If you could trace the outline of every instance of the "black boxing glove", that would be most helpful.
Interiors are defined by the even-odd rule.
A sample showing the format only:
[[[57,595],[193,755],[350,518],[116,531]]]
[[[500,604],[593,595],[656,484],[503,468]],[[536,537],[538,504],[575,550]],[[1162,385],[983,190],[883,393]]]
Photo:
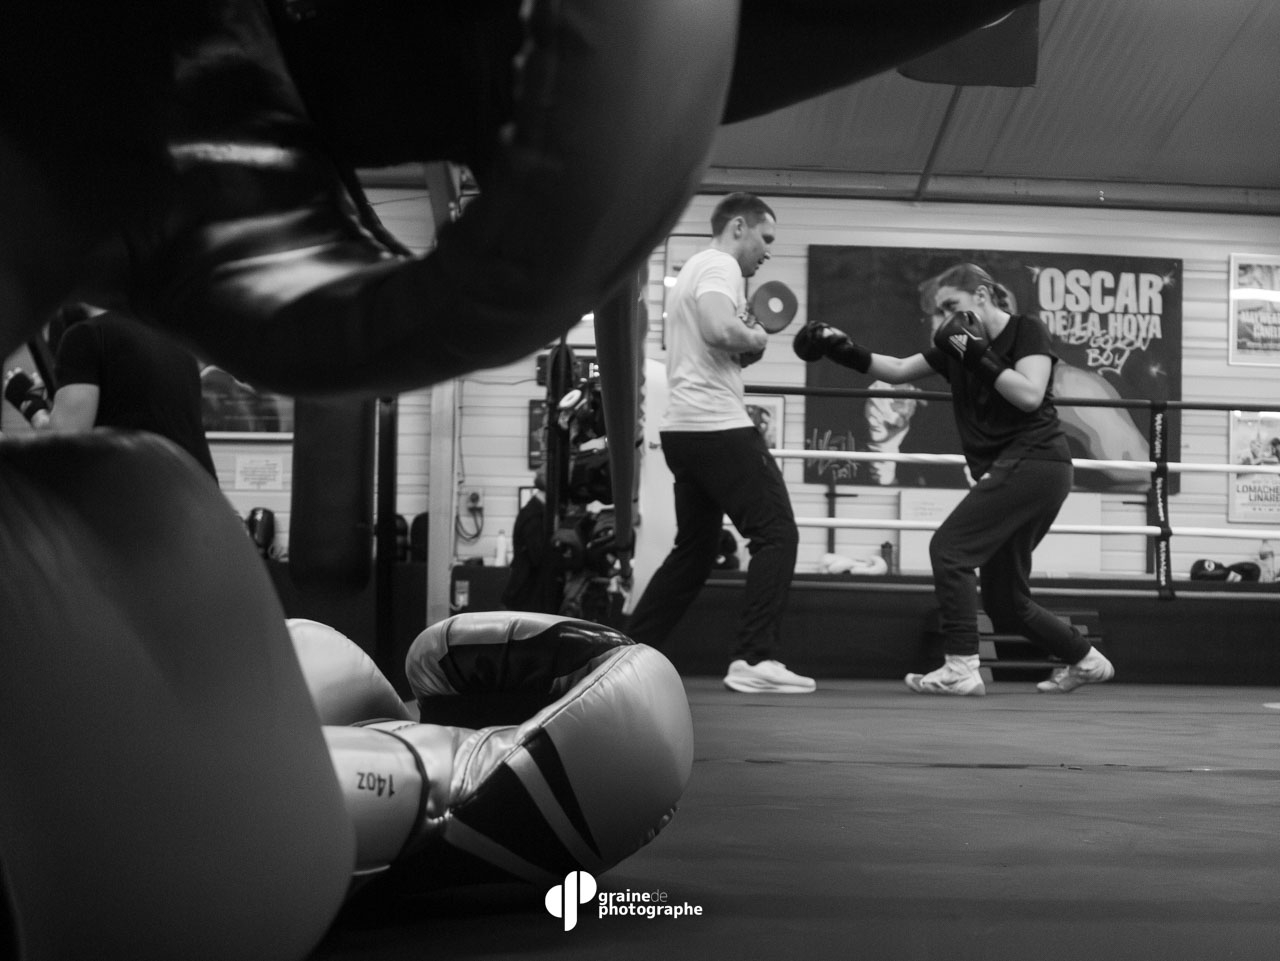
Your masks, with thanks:
[[[4,387],[4,398],[16,408],[28,422],[32,422],[37,413],[50,410],[42,387],[37,386],[30,374],[20,368],[14,368],[6,375]]]
[[[934,334],[933,343],[943,352],[959,359],[965,368],[973,372],[987,384],[992,385],[1004,370],[1010,369],[1010,365],[993,351],[981,321],[972,312],[962,311],[954,314],[943,323]]]
[[[825,356],[842,365],[866,374],[871,364],[872,354],[869,350],[853,341],[847,334],[829,325],[820,323],[809,323],[794,337],[793,350],[803,361],[812,362]]]

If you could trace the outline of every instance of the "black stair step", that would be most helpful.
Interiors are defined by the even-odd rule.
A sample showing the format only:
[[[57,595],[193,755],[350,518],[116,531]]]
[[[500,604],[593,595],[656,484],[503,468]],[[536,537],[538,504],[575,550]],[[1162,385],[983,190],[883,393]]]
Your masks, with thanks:
[[[1035,658],[1050,659],[1051,656],[1043,652],[1041,648],[1024,638],[1012,635],[985,636],[979,639],[979,653],[982,658],[1030,657]],[[1091,644],[1095,644],[1101,639],[1085,637]]]
[[[1013,654],[1026,653],[1047,658],[1048,654],[1044,654],[1042,650],[1020,635],[990,635],[978,638],[978,653],[987,656],[995,656],[999,654]],[[1101,641],[1100,637],[1084,637],[1091,644]]]
[[[1070,617],[1065,616],[1060,612],[1052,612],[1062,621],[1078,630],[1083,634],[1097,635],[1101,633],[1100,617],[1096,615],[1092,617],[1083,616],[1078,613]],[[984,615],[979,616],[979,633],[984,635],[997,634],[989,619]]]
[[[1084,634],[1093,637],[1101,636],[1101,618],[1099,612],[1086,609],[1050,609],[1052,613]],[[991,635],[996,633],[988,615],[980,611],[978,615],[979,633],[985,635]],[[936,633],[939,628],[939,611],[935,608],[930,612],[926,626],[926,633]]]
[[[1065,666],[1064,662],[1046,659],[1047,660],[997,660],[982,663],[996,670],[1050,670],[1057,667]]]

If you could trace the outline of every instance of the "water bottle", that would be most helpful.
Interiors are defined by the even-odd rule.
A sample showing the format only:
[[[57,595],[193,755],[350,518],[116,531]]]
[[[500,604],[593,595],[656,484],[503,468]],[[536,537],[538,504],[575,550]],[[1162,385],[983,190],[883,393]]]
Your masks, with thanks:
[[[1269,541],[1264,539],[1260,545],[1258,555],[1260,571],[1260,581],[1268,583],[1275,581],[1276,575],[1274,553]]]
[[[505,530],[501,530],[497,533],[494,558],[494,566],[507,566],[509,560],[508,553],[507,539]]]
[[[881,556],[885,562],[888,574],[894,574],[898,573],[894,558],[894,548],[892,542],[887,541],[881,544]]]

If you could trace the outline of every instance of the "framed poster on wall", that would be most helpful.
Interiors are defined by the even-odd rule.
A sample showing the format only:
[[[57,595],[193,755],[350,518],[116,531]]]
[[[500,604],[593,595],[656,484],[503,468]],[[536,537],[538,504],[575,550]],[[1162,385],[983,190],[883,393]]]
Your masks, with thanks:
[[[1245,366],[1280,366],[1280,256],[1233,254],[1230,258],[1229,281],[1229,364]]]
[[[546,399],[537,399],[528,401],[528,422],[527,426],[528,448],[528,466],[529,470],[535,470],[543,465],[545,457],[546,431]]]
[[[1181,400],[1182,314],[1182,262],[1178,259],[1084,254],[962,249],[898,248],[816,245],[808,247],[808,320],[836,326],[873,351],[902,357],[930,349],[934,330],[941,319],[934,306],[935,278],[948,268],[965,261],[980,266],[1010,294],[1010,311],[1039,319],[1047,327],[1057,358],[1052,387],[1055,397],[1120,402],[1118,407],[1057,405],[1075,459],[1148,461],[1150,420],[1145,410],[1123,407],[1123,401]],[[814,450],[877,450],[888,435],[901,453],[961,453],[949,401],[899,399],[888,404],[856,398],[806,397],[804,448]],[[805,482],[847,485],[885,484],[887,475],[873,464],[813,458],[805,462]],[[968,487],[963,468],[955,464],[899,464],[889,483],[901,487]],[[1151,475],[1137,469],[1076,469],[1076,489],[1101,492],[1147,491]],[[891,386],[828,361],[806,366],[806,386],[881,389]],[[944,379],[939,374],[914,382],[922,391],[948,391]],[[1180,450],[1179,423],[1169,424],[1168,449]],[[1169,491],[1175,493],[1180,478],[1172,476]]]
[[[1280,466],[1280,412],[1253,412],[1231,411],[1229,427],[1229,451],[1231,464]],[[1228,474],[1228,521],[1243,523],[1280,523],[1280,474],[1242,471]]]
[[[785,405],[785,397],[781,395],[748,395],[745,399],[746,409],[756,427],[764,436],[769,449],[780,449],[784,447],[785,439],[784,427]]]

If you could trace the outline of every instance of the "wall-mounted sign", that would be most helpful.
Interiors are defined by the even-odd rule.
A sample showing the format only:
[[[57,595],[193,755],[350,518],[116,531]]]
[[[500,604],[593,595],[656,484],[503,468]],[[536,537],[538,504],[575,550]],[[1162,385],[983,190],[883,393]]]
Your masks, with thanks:
[[[1229,284],[1229,363],[1235,365],[1280,366],[1280,257],[1261,255],[1233,254],[1230,259]]]
[[[1053,386],[1054,397],[1114,401],[1181,400],[1182,312],[1182,262],[1178,259],[984,250],[809,246],[808,319],[837,326],[873,351],[904,357],[928,349],[939,317],[934,310],[932,282],[946,269],[963,261],[979,265],[1010,292],[1012,311],[1040,319],[1050,333],[1057,356]],[[830,451],[891,449],[906,453],[960,453],[950,402],[806,397],[805,448]],[[1150,417],[1144,409],[1057,405],[1075,459],[1147,461]],[[871,463],[807,459],[804,479],[811,483],[964,488],[969,484],[960,465],[899,464],[890,472]],[[1144,491],[1150,487],[1150,475],[1140,470],[1077,468],[1076,488],[1099,491]],[[805,380],[808,387],[891,388],[832,362],[809,364]],[[948,390],[940,374],[913,384],[926,392]],[[1169,451],[1181,449],[1176,420],[1169,428]],[[1171,493],[1180,478],[1170,478]]]

